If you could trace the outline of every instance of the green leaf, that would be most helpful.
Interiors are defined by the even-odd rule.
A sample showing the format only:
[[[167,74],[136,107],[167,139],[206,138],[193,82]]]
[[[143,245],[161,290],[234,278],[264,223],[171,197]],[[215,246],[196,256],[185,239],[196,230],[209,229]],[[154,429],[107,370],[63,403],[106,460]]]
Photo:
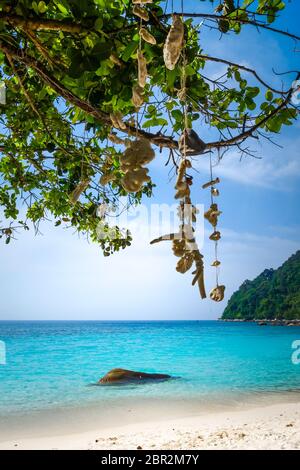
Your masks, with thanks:
[[[281,129],[282,123],[282,119],[281,121],[280,117],[275,117],[267,122],[267,127],[271,132],[278,133]]]
[[[260,90],[258,87],[248,87],[247,90],[246,96],[252,98],[254,98],[259,94]]]
[[[43,13],[42,14],[46,12],[47,10],[47,6],[45,2],[44,1],[40,1],[38,4],[38,9],[39,13]]]
[[[168,125],[168,121],[166,119],[162,118],[153,118],[149,120],[145,122],[144,122],[142,127],[145,128],[153,127],[158,126],[163,126]]]
[[[94,26],[95,30],[99,32],[102,32],[103,24],[103,19],[100,17],[95,21]]]
[[[273,93],[269,90],[268,90],[265,95],[266,100],[268,101],[272,101],[273,99]]]
[[[168,88],[172,89],[174,88],[174,84],[176,79],[179,75],[180,74],[179,69],[177,66],[172,70],[170,70],[166,69],[166,76]]]
[[[65,7],[65,2],[64,2],[61,0],[55,0],[54,2],[59,10],[61,10],[59,11],[65,15],[69,14],[68,13],[68,10],[66,6]]]
[[[138,47],[138,42],[134,41],[133,41],[128,44],[123,53],[122,56],[123,61],[127,62],[130,58],[136,51]]]
[[[172,111],[171,110],[171,114],[174,119],[179,122],[181,122],[183,119],[183,114],[181,110],[177,109],[176,109]]]

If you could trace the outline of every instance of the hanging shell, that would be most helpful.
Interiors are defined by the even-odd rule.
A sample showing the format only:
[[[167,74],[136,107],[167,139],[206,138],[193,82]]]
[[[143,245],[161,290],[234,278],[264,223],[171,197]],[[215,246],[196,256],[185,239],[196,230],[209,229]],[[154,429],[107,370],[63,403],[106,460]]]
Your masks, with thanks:
[[[136,192],[141,190],[144,183],[149,182],[150,178],[148,175],[148,169],[142,166],[152,161],[155,156],[155,154],[148,140],[144,138],[140,138],[132,141],[120,158],[120,168],[125,174],[122,179],[121,183],[124,189],[129,192]]]
[[[220,231],[214,231],[209,237],[209,239],[213,241],[217,241],[220,240],[221,236],[221,235]]]
[[[216,203],[212,203],[209,209],[209,210],[204,213],[204,216],[214,228],[217,225],[218,217],[222,212],[218,210],[218,207]]]
[[[210,186],[214,186],[216,184],[220,183],[220,179],[218,177],[202,185],[202,189],[205,189],[209,187]]]
[[[150,178],[147,173],[148,173],[148,169],[146,168],[140,168],[129,171],[124,175],[124,176],[121,181],[121,183],[124,189],[129,192],[137,192],[141,190],[144,183],[150,181]]]
[[[132,91],[132,101],[135,107],[136,108],[138,109],[143,105],[144,101],[144,92],[142,87],[139,86],[141,85],[134,85]]]
[[[213,267],[217,267],[222,263],[218,260],[215,260],[211,265]]]
[[[224,299],[224,295],[225,287],[224,285],[220,285],[211,290],[210,294],[210,298],[215,301],[218,302],[222,301]]]
[[[192,266],[194,259],[192,253],[185,253],[180,259],[177,264],[176,267],[176,271],[181,273],[183,274],[189,270]]]
[[[180,56],[183,47],[184,37],[184,26],[181,19],[179,15],[173,15],[172,19],[173,23],[167,36],[166,41],[164,45],[163,53],[165,65],[169,70],[174,70]]]
[[[218,189],[213,187],[212,186],[211,191],[212,196],[216,197],[220,196],[218,195],[220,194]]]
[[[192,285],[196,285],[196,281],[198,284],[199,290],[201,298],[206,298],[206,294],[204,282],[204,271],[203,260],[203,256],[200,252],[199,249],[198,249],[193,252],[196,266],[196,270],[193,272],[194,276],[192,283]]]
[[[149,22],[149,17],[148,13],[145,9],[138,5],[135,5],[133,8],[133,14],[137,16],[143,20],[147,22],[148,20]],[[143,2],[138,2],[141,3]]]
[[[179,150],[182,155],[191,156],[199,155],[203,153],[206,147],[206,144],[201,140],[197,134],[193,129],[189,128],[185,129],[181,136],[179,140]]]
[[[186,169],[191,167],[192,166],[190,160],[186,159],[182,159],[184,160],[181,160],[178,171],[177,178],[175,186],[175,189],[183,189],[185,186],[186,188],[186,183],[187,182],[183,181],[185,174]]]
[[[142,51],[139,50],[138,53],[138,78],[139,86],[143,88],[145,87],[147,76],[147,63]]]
[[[153,45],[157,44],[156,43],[156,40],[154,36],[146,29],[142,27],[139,32],[139,33],[141,37],[144,41],[149,43]]]
[[[128,146],[120,158],[120,167],[122,171],[128,171],[133,170],[151,162],[155,158],[155,153],[150,144],[148,140],[144,138],[140,138],[130,142],[130,146]]]
[[[177,257],[181,257],[184,255],[185,251],[185,240],[181,239],[179,240],[173,240],[172,245],[173,254]]]
[[[190,196],[190,189],[187,183],[185,181],[185,185],[182,189],[178,189],[176,193],[175,194],[175,199],[182,199],[182,198]]]
[[[188,88],[184,87],[177,92],[177,96],[180,101],[184,102],[186,101],[187,89]]]

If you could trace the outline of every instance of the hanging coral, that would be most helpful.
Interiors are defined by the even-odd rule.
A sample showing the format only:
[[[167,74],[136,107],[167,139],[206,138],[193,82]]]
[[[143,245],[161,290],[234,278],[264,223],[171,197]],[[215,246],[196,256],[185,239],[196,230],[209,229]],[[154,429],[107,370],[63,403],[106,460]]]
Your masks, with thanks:
[[[156,40],[154,36],[146,29],[142,27],[139,32],[141,38],[148,43],[154,45],[156,44]]]
[[[126,124],[123,122],[121,113],[118,111],[115,112],[110,114],[110,117],[113,127],[118,128],[122,130],[126,130],[127,128]]]
[[[139,50],[138,53],[138,82],[140,87],[143,88],[145,87],[147,76],[147,65],[146,60],[141,50]]]
[[[218,210],[218,206],[216,203],[212,203],[209,209],[209,210],[204,213],[204,217],[208,220],[210,224],[214,227],[216,226],[218,221],[218,217],[222,212]]]
[[[173,23],[167,36],[166,41],[164,45],[163,53],[165,65],[169,70],[173,70],[178,62],[183,47],[184,41],[184,26],[181,19],[179,15],[173,15],[172,19]]]
[[[218,286],[212,289],[210,293],[210,298],[215,301],[218,302],[222,301],[224,299],[224,295],[225,287],[224,285],[218,285]]]
[[[220,179],[218,178],[213,179],[212,172],[212,161],[210,155],[210,171],[211,179],[206,183],[202,185],[202,188],[210,188],[211,199],[211,203],[210,207],[204,214],[204,216],[213,227],[214,229],[213,233],[208,238],[213,241],[215,245],[215,259],[211,265],[216,271],[216,287],[210,292],[210,296],[211,300],[218,302],[222,301],[224,297],[225,285],[219,285],[218,278],[219,278],[219,274],[218,270],[221,263],[218,259],[218,242],[221,238],[221,234],[219,230],[216,229],[219,215],[222,213],[218,208],[218,205],[214,201],[214,197],[219,195],[219,190],[213,187],[220,182]]]
[[[202,188],[205,189],[211,186],[213,186],[219,183],[220,181],[221,180],[217,177],[218,178],[213,179],[206,183],[202,185]]]
[[[148,13],[145,9],[138,5],[135,5],[133,8],[133,14],[137,16],[141,19],[147,22],[148,20],[149,22],[149,17]]]
[[[132,101],[136,109],[138,109],[143,105],[144,101],[144,91],[142,87],[139,85],[137,84],[133,86],[132,93]]]
[[[220,266],[221,262],[218,260],[214,260],[212,264],[211,265],[212,267],[216,267]]]
[[[220,240],[221,236],[220,231],[214,231],[209,237],[210,240],[215,241],[216,241]]]
[[[219,195],[219,190],[216,188],[212,187],[211,190],[211,195],[214,197],[218,197]]]
[[[149,169],[145,168],[140,167],[142,168],[137,168],[127,171],[121,181],[121,183],[124,189],[128,192],[137,192],[141,190],[144,183],[148,182],[150,181],[150,177],[148,175],[148,170]]]
[[[121,182],[124,189],[129,192],[136,192],[141,190],[144,183],[149,182],[150,178],[148,175],[148,169],[142,167],[152,161],[155,156],[155,154],[148,140],[146,139],[140,138],[131,142],[130,146],[128,146],[120,158],[120,168],[125,174],[122,179]]]
[[[198,284],[200,294],[202,299],[206,297],[204,282],[204,274],[203,257],[199,250],[195,238],[193,224],[196,220],[197,209],[191,204],[189,184],[188,181],[191,181],[186,173],[186,169],[191,168],[191,161],[185,158],[180,161],[175,188],[177,191],[175,197],[181,199],[178,209],[178,214],[180,221],[180,229],[178,233],[165,235],[154,240],[150,243],[153,244],[165,240],[172,240],[172,250],[175,256],[180,258],[177,263],[176,268],[177,272],[186,273],[195,264],[196,269],[193,272],[193,276],[192,285]]]

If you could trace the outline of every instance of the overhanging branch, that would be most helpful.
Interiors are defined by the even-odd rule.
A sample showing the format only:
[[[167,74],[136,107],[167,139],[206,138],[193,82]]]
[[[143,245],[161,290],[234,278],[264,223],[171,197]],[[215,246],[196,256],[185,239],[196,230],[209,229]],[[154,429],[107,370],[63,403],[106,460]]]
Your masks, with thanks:
[[[11,25],[15,27],[20,27],[24,29],[28,29],[34,31],[42,30],[55,31],[60,31],[72,33],[81,33],[87,30],[79,24],[74,22],[55,20],[43,18],[25,18],[21,16],[8,14],[0,13],[0,20]]]
[[[260,77],[255,70],[239,64],[223,59],[214,57],[212,56],[203,55],[199,54],[198,57],[206,60],[225,64],[234,67],[236,67],[249,73],[256,77],[257,80],[264,86],[272,91],[277,94],[286,94],[290,91],[289,90],[285,91],[280,91],[275,89],[269,85],[262,79]]]
[[[73,105],[79,108],[99,121],[109,126],[112,126],[110,115],[96,108],[88,102],[83,99],[76,96],[62,84],[38,61],[23,50],[7,44],[0,39],[0,48],[5,54],[10,56],[27,66],[35,70],[44,83],[48,85],[60,96]],[[253,135],[256,130],[274,116],[289,103],[292,94],[294,90],[291,88],[283,102],[274,109],[271,113],[266,116],[259,122],[246,131],[241,133],[236,136],[229,139],[212,142],[206,144],[206,149],[210,150],[227,147],[243,142],[247,138]],[[145,138],[155,145],[174,149],[178,148],[178,142],[170,136],[166,136],[161,134],[155,134],[139,129],[125,122],[126,126],[124,132],[130,135],[137,135]],[[296,78],[300,79],[300,72]]]
[[[209,19],[217,21],[220,20],[226,20],[236,22],[242,24],[248,24],[260,28],[264,29],[284,35],[296,40],[300,40],[300,36],[298,36],[292,33],[278,29],[257,21],[231,17],[220,15],[215,14],[193,13],[180,12],[173,14],[181,15],[185,17]],[[160,16],[160,18],[168,18],[172,16],[172,14],[165,14]]]

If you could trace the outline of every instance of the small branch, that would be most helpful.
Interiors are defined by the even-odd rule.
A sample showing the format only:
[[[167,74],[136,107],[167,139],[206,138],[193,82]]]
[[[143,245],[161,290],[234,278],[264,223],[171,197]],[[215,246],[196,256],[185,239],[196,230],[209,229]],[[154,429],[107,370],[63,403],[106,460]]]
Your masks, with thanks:
[[[198,18],[211,19],[215,21],[223,20],[225,19],[229,21],[237,22],[243,24],[248,24],[260,28],[264,29],[284,35],[296,40],[300,40],[300,36],[295,35],[295,34],[284,31],[253,20],[248,20],[236,18],[213,14],[191,13],[185,13],[179,12],[181,13],[173,13],[175,14],[182,15],[185,17]],[[160,16],[160,18],[168,18],[172,16],[172,14],[165,14]]]
[[[64,99],[81,109],[99,121],[111,126],[111,121],[110,116],[95,107],[83,99],[79,98],[61,84],[53,75],[48,72],[42,64],[32,57],[27,54],[24,50],[16,48],[7,44],[0,40],[0,49],[7,55],[9,55],[29,67],[32,67],[37,73],[40,78]],[[140,129],[137,129],[133,126],[125,123],[126,127],[125,132],[130,135],[138,135],[146,138],[152,143],[161,147],[177,148],[178,144],[172,137],[159,134],[150,133]]]
[[[29,67],[33,68],[41,79],[63,98],[73,105],[81,109],[99,121],[111,127],[111,121],[110,116],[92,105],[83,99],[78,97],[62,85],[53,75],[48,72],[42,64],[28,54],[23,50],[7,44],[0,39],[0,48],[5,54],[10,56]],[[273,117],[288,104],[294,90],[291,88],[283,102],[257,124],[248,129],[248,130],[228,139],[212,142],[206,144],[206,150],[210,150],[218,148],[231,146],[244,141],[248,137],[252,136],[255,131]],[[137,135],[145,138],[155,145],[174,149],[178,149],[178,142],[171,137],[160,134],[155,134],[139,129],[125,122],[126,126],[124,132],[130,135]],[[300,78],[300,73],[298,73],[296,80]]]
[[[227,65],[239,68],[240,69],[250,73],[254,75],[259,82],[267,88],[277,94],[286,94],[290,91],[289,90],[285,91],[280,91],[275,89],[269,85],[262,79],[259,76],[255,70],[239,64],[223,59],[205,55],[198,55],[197,57],[210,61],[227,64]]]

